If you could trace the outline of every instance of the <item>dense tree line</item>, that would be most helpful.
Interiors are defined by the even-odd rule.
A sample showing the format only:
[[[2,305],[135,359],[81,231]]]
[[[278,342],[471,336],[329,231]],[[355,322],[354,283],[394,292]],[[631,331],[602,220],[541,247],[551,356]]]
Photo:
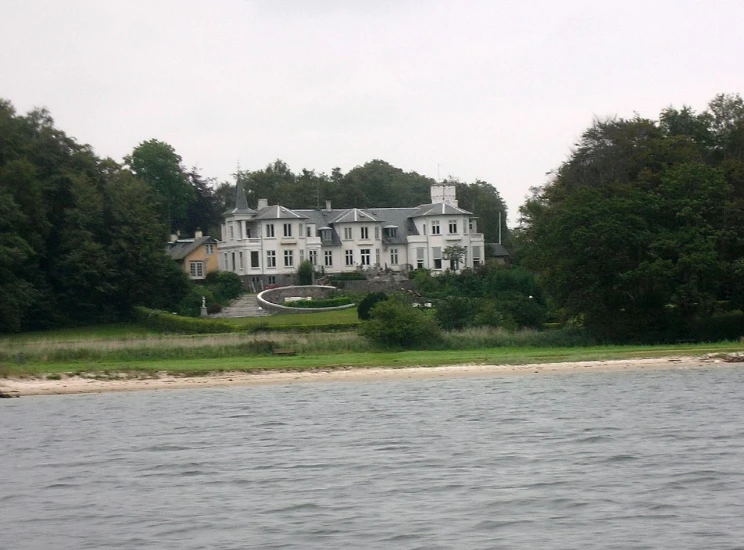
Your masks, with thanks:
[[[723,318],[731,322],[719,324],[730,329],[734,320],[740,320],[744,297],[744,103],[738,95],[718,95],[701,114],[688,107],[663,109],[657,121],[643,118],[597,120],[583,134],[571,156],[556,170],[552,181],[535,190],[521,210],[522,228],[518,233],[519,255],[524,265],[535,270],[553,306],[567,320],[582,324],[605,339],[668,340],[700,337],[695,329]]]
[[[19,116],[10,102],[0,99],[0,332],[123,319],[136,304],[174,311],[193,310],[199,293],[163,251],[169,232],[191,237],[197,228],[218,237],[222,212],[234,204],[234,186],[202,176],[198,170],[185,168],[182,159],[171,145],[156,139],[141,142],[121,163],[97,157],[90,146],[81,144],[57,128],[46,109],[37,109]],[[432,180],[413,172],[406,172],[378,159],[345,173],[336,168],[328,175],[305,170],[295,174],[279,159],[262,170],[237,172],[236,177],[254,206],[259,198],[294,208],[322,207],[330,199],[335,208],[405,206],[428,203]],[[455,182],[461,206],[480,216],[480,229],[489,241],[499,238],[498,212],[503,212],[501,232],[506,232],[506,207],[495,188],[480,180],[472,184]]]
[[[113,161],[96,157],[89,146],[80,144],[57,128],[47,110],[37,109],[24,116],[19,116],[9,102],[0,100],[0,331],[12,331],[75,323],[115,320],[126,316],[135,303],[168,309],[181,299],[189,284],[184,274],[163,254],[166,231],[159,214],[159,200],[153,188]]]

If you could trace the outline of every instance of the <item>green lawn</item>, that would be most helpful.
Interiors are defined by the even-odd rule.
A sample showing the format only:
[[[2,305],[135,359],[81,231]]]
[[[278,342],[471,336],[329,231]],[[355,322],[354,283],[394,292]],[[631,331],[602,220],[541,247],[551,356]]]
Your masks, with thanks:
[[[350,309],[329,311],[327,312],[307,313],[274,315],[256,318],[232,318],[218,319],[219,321],[240,326],[256,324],[267,324],[271,326],[289,326],[296,325],[305,326],[339,324],[348,324],[353,325],[359,322],[355,307]]]
[[[56,341],[60,342],[71,341],[129,339],[156,334],[153,330],[135,323],[118,323],[114,324],[106,324],[82,327],[56,329],[13,334],[0,335],[0,343],[18,343],[42,341]]]

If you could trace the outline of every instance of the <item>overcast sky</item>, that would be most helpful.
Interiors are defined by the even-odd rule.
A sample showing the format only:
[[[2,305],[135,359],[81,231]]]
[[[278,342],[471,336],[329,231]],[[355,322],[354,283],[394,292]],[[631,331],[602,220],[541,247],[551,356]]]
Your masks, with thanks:
[[[469,183],[479,178],[493,184],[508,202],[511,226],[530,187],[544,183],[547,172],[557,167],[570,153],[572,145],[594,117],[643,115],[655,119],[663,107],[689,105],[700,112],[716,94],[744,92],[744,0],[509,1],[485,0],[174,0],[3,0],[0,9],[0,97],[10,100],[21,114],[36,106],[47,106],[60,129],[94,148],[97,154],[120,160],[142,141],[153,138],[171,143],[187,166],[198,166],[205,176],[231,181],[238,161],[242,169],[257,169],[280,157],[295,171],[305,168],[327,173],[337,165],[345,172],[372,159],[382,159],[405,170],[433,177],[453,176]]]

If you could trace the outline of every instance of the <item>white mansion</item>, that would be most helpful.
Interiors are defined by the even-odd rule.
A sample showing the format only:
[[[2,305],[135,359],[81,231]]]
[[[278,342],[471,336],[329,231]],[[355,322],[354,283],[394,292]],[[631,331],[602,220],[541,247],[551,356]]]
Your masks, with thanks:
[[[225,212],[220,245],[219,269],[237,273],[255,285],[292,284],[299,264],[308,258],[318,271],[333,274],[374,267],[396,271],[423,268],[439,271],[479,266],[484,260],[484,236],[477,232],[476,219],[473,214],[458,207],[454,184],[436,184],[431,186],[431,204],[398,208],[332,209],[328,200],[324,210],[312,209],[291,210],[279,205],[268,206],[266,199],[259,199],[256,210],[249,208],[242,186],[237,186],[235,208]]]

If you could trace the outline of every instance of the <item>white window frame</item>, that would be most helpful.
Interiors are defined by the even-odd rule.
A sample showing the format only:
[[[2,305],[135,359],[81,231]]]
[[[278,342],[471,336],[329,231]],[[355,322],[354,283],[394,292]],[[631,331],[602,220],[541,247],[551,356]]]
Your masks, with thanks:
[[[272,250],[267,250],[266,253],[266,267],[275,269],[276,267],[276,251]]]
[[[361,240],[368,240],[369,238],[369,228],[365,226],[360,227],[361,236]]]
[[[457,220],[449,220],[448,225],[449,223],[449,234],[457,234],[458,232],[457,228],[458,224]]]
[[[344,240],[352,240],[353,238],[353,228],[351,227],[345,227],[344,230]]]
[[[317,250],[309,250],[308,253],[309,259],[312,265],[315,266],[317,265]]]
[[[204,263],[200,261],[190,261],[189,266],[190,274],[191,278],[198,279],[204,278]]]
[[[275,231],[274,224],[266,224],[266,237],[269,238],[274,238],[275,236]]]
[[[433,247],[432,250],[433,269],[438,270],[442,270],[442,251],[441,247]]]
[[[327,267],[332,267],[333,265],[333,253],[331,250],[328,250],[324,251],[324,265]]]
[[[352,249],[347,249],[349,250],[345,250],[345,265],[348,266],[353,266],[354,264],[353,251]]]
[[[292,224],[290,223],[284,223],[283,226],[283,233],[284,237],[292,237]]]
[[[437,220],[435,220],[431,222],[431,235],[439,235],[440,233],[440,222]]]
[[[367,248],[363,248],[365,249],[360,249],[360,261],[362,266],[370,266],[371,258],[371,249]]]
[[[398,265],[398,248],[394,248],[390,249],[390,259],[391,265]]]
[[[284,266],[287,267],[293,267],[294,265],[294,259],[293,250],[284,250]]]

